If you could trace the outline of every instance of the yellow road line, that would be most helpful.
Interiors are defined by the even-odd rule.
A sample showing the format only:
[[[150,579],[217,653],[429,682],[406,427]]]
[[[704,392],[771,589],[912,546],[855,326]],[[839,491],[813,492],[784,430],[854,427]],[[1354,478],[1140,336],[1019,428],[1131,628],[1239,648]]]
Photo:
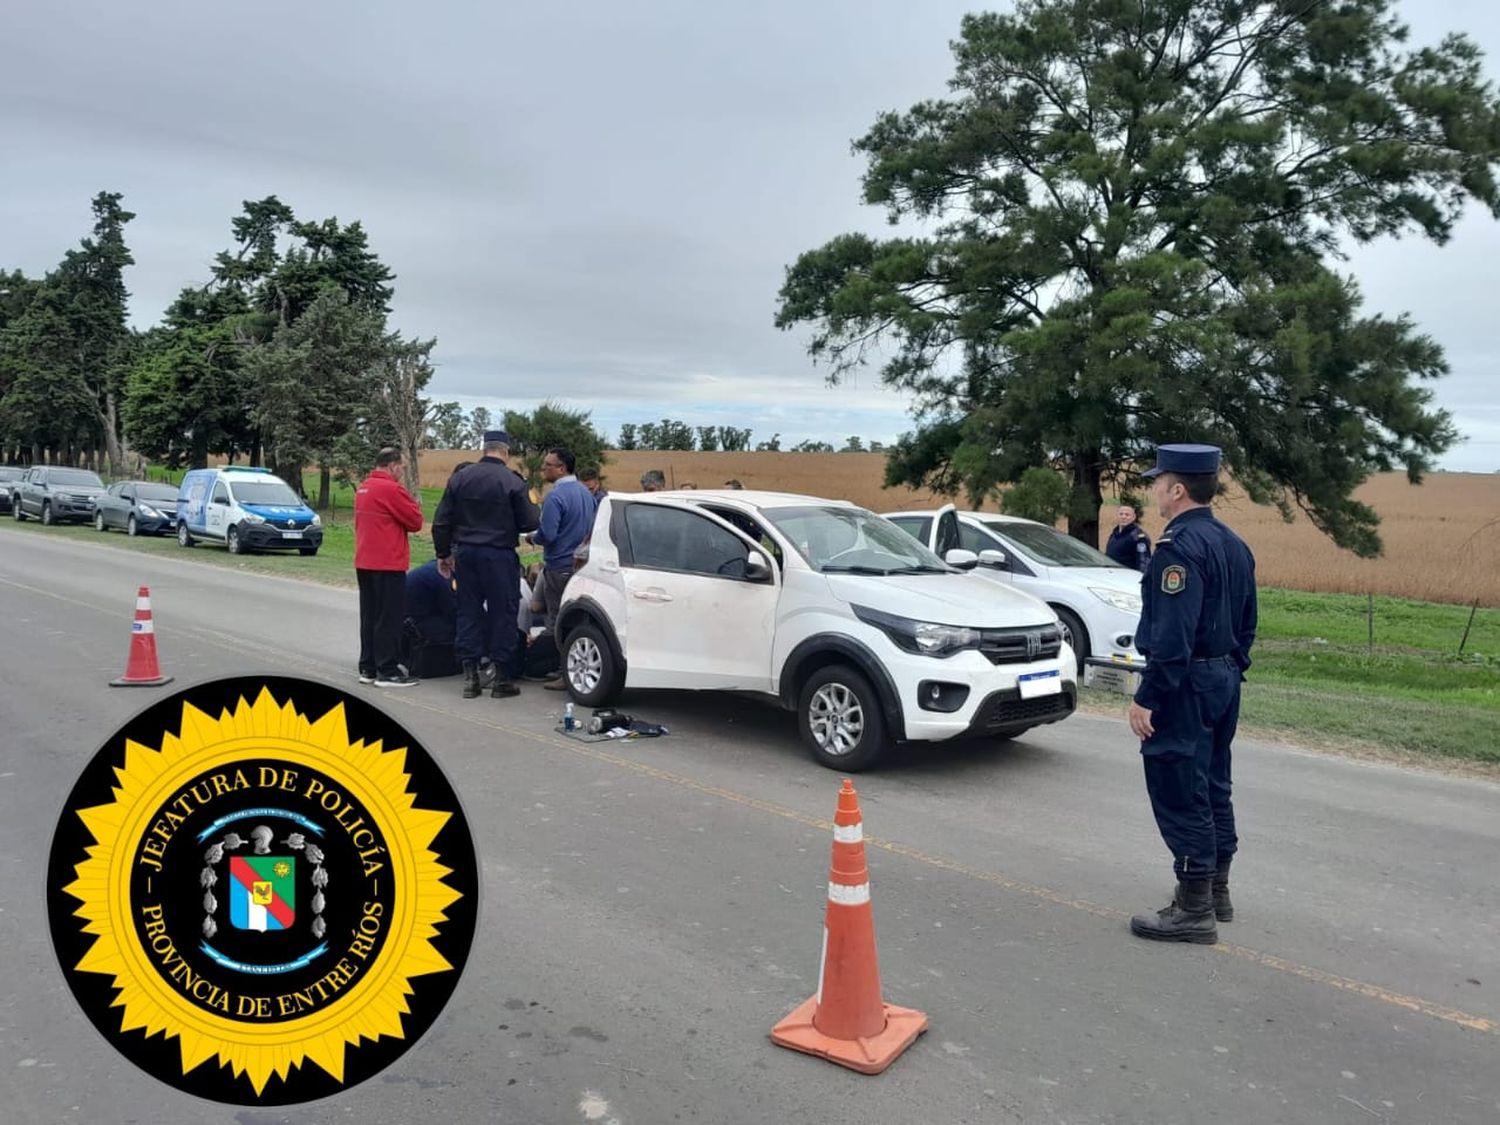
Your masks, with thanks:
[[[551,749],[560,749],[695,792],[825,832],[832,832],[834,822],[722,787],[709,784],[586,744],[537,733],[400,695],[396,701],[449,718],[512,735]],[[1243,946],[1222,942],[1210,948],[1219,954],[1328,987],[1361,996],[1477,1032],[1500,1035],[1500,1022],[1356,979],[1344,977]],[[1123,921],[1129,917],[1125,912],[1066,895],[1059,891],[923,851],[900,842],[866,836],[866,844],[887,853],[1049,903],[1110,920]],[[251,648],[283,662],[290,660],[321,670],[329,667],[322,662],[293,655],[258,642],[229,638],[190,626],[185,630],[204,641],[236,652]],[[76,606],[114,615],[113,610],[1,577],[0,583]]]

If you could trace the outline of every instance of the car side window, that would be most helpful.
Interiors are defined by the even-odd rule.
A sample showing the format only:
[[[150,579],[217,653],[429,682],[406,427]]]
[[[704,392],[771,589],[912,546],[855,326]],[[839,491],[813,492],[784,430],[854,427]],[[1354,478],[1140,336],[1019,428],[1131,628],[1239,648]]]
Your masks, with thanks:
[[[938,519],[938,525],[936,531],[936,541],[933,548],[935,553],[941,558],[946,557],[947,552],[959,548],[960,544],[959,522],[956,515],[950,511],[942,514]]]
[[[1001,549],[999,544],[982,531],[960,520],[959,529],[959,543],[961,548],[978,553],[985,550],[997,550]]]
[[[730,578],[745,578],[749,549],[741,540],[702,516],[688,511],[656,505],[636,503],[626,506],[625,520],[630,542],[632,566],[638,567]]]
[[[705,508],[721,519],[731,524],[748,538],[759,543],[760,547],[774,560],[778,567],[784,566],[783,553],[778,543],[768,530],[752,516],[736,510],[712,507],[705,504]]]
[[[229,492],[226,485],[221,481],[215,484],[212,497],[214,503],[227,503],[229,500]]]
[[[921,543],[926,544],[931,527],[931,517],[896,517],[891,520],[902,530]]]

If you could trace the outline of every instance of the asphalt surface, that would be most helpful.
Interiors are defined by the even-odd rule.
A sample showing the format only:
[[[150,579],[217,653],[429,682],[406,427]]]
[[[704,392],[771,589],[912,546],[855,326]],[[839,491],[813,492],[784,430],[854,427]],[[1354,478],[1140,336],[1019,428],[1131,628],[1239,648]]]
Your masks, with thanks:
[[[454,679],[383,694],[354,682],[356,607],[353,593],[0,529],[0,1121],[9,1122],[580,1122],[955,1122],[1493,1123],[1500,1119],[1500,786],[1246,743],[1236,762],[1242,845],[1233,887],[1239,916],[1216,947],[1158,946],[1129,936],[1127,915],[1166,902],[1171,870],[1144,798],[1137,752],[1123,721],[1079,716],[1011,743],[909,748],[857,782],[864,808],[885,999],[928,1012],[932,1028],[884,1075],[870,1079],[771,1045],[770,1026],[814,992],[837,778],[804,756],[790,715],[748,699],[639,694],[628,708],[673,728],[667,739],[586,746],[551,733],[563,699],[532,685],[515,701],[462,701]],[[123,669],[137,584],[151,585],[161,661],[177,684],[258,672],[310,676],[377,699],[436,755],[464,798],[483,863],[481,928],[462,985],[435,1028],[384,1074],[329,1101],[287,1109],[239,1110],[189,1098],[134,1070],[87,1023],[65,985],[47,935],[43,889],[47,850],[62,802],[83,764],[117,726],[159,694],[106,688]]]

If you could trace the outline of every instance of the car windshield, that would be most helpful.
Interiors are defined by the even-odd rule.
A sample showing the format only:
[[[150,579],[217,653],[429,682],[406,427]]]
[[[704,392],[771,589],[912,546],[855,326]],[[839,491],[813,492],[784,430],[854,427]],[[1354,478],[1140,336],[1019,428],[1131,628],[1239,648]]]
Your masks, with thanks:
[[[178,489],[168,485],[147,484],[138,486],[136,490],[137,499],[142,502],[157,504],[166,504],[175,503],[178,496]]]
[[[827,506],[799,506],[768,509],[762,513],[795,547],[811,567],[822,572],[869,574],[950,573],[951,569],[934,554],[889,521],[863,509]]]
[[[0,480],[18,480],[23,478],[25,474],[25,470],[18,468],[0,467]]]
[[[301,499],[282,481],[234,481],[233,490],[236,499],[243,504],[284,507],[301,507]]]
[[[104,485],[99,476],[92,472],[84,470],[63,469],[50,471],[50,482],[57,485],[89,487],[103,489]]]
[[[1119,568],[1119,564],[1101,552],[1080,541],[1044,525],[1020,522],[985,521],[986,528],[1002,536],[1035,561],[1047,566],[1078,568]]]

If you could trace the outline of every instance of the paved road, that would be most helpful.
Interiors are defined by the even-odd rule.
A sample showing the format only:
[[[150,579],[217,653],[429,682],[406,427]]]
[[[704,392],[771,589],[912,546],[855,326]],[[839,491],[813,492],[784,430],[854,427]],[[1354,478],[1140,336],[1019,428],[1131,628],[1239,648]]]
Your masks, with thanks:
[[[1171,877],[1142,792],[1137,754],[1121,721],[1081,717],[1013,743],[907,751],[861,780],[886,999],[928,1011],[932,1029],[884,1076],[868,1079],[770,1045],[768,1028],[814,989],[836,776],[804,758],[788,715],[748,700],[641,695],[631,709],[672,725],[671,738],[600,749],[551,734],[560,699],[531,686],[519,701],[461,701],[456,681],[434,681],[380,700],[437,755],[465,798],[484,866],[482,926],[463,986],[434,1030],[387,1073],[333,1100],[300,1109],[242,1112],[189,1099],[137,1073],[103,1044],[71,1000],[46,938],[41,882],[54,819],[80,765],[144,698],[103,686],[122,669],[136,584],[151,584],[162,660],[181,684],[228,675],[279,672],[353,683],[353,594],[0,529],[0,1118],[7,1122],[481,1122],[924,1122],[1495,1123],[1500,1117],[1500,787],[1248,744],[1240,748],[1238,793],[1245,838],[1235,889],[1240,915],[1219,947],[1158,947],[1129,937],[1124,918],[1163,899]]]

